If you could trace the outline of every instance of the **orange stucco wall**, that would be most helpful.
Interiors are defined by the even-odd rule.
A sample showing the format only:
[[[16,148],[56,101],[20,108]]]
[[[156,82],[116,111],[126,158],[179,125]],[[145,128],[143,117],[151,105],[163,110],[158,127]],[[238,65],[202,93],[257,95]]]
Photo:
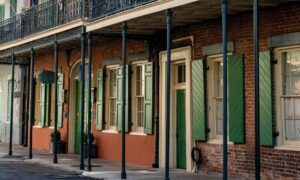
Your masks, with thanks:
[[[155,135],[141,136],[126,134],[126,162],[136,164],[149,166],[153,163],[154,159]],[[96,130],[95,118],[93,119],[92,130],[95,137],[95,143],[98,147],[98,158],[108,160],[121,161],[121,133],[117,134],[105,133]],[[120,57],[122,52],[121,45],[121,40],[112,40],[101,43],[101,45],[93,47],[93,68],[95,75],[98,69],[103,67],[102,63],[104,59],[108,59]],[[69,74],[74,63],[81,59],[80,48],[71,50],[68,58],[66,51],[59,51],[59,68],[64,75],[64,88],[67,92],[67,96],[69,96]],[[51,136],[53,129],[48,127],[44,128],[33,127],[33,148],[40,150],[44,150],[49,151],[49,147]],[[48,51],[41,54],[36,57],[35,66],[35,71],[36,75],[43,70],[52,70],[54,65],[53,52]],[[69,137],[68,132],[69,122],[70,124],[68,113],[69,98],[76,98],[74,97],[65,97],[64,110],[64,114],[66,114],[63,121],[63,127],[59,131],[61,132],[62,140],[68,142]],[[144,52],[144,41],[128,40],[128,48],[127,55],[135,54]],[[94,88],[96,85],[96,78],[94,78]],[[88,57],[87,50],[86,51],[86,57]]]

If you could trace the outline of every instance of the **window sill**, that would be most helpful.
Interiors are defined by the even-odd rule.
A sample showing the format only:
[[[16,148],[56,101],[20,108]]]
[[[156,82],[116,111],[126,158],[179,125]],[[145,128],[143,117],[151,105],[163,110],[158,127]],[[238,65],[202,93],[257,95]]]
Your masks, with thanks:
[[[292,145],[278,145],[280,146],[275,146],[274,149],[279,150],[295,151],[300,151],[300,146]]]
[[[217,144],[218,145],[223,144],[223,139],[210,139],[212,140],[208,140],[207,143],[208,144]],[[234,143],[228,140],[228,144],[227,142],[228,145],[233,145]]]
[[[118,131],[111,129],[109,130],[103,130],[102,133],[114,134],[118,134]]]
[[[147,136],[147,134],[139,132],[131,132],[128,134],[132,135],[139,136]]]
[[[50,129],[54,129],[54,126],[49,126],[51,127],[47,127]]]
[[[43,127],[38,125],[34,126],[33,127],[33,128],[40,129],[44,128]]]

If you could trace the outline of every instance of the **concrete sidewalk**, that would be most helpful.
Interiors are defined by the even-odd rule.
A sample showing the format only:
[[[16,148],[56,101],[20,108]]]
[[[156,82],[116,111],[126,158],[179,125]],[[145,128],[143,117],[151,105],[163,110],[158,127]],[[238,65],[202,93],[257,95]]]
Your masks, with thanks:
[[[52,154],[46,152],[34,151],[33,154],[33,159],[31,160],[28,159],[28,148],[23,147],[14,145],[13,148],[13,157],[7,159],[8,145],[0,142],[0,159],[6,159],[4,160],[12,159],[16,159],[21,160],[27,163],[39,164],[42,166],[47,166],[53,168],[57,168],[66,171],[68,171],[85,176],[101,179],[105,179],[114,180],[120,179],[121,164],[117,162],[108,161],[97,159],[92,159],[93,172],[83,171],[79,170],[79,156],[70,154],[58,154],[58,164],[52,164],[53,158]],[[127,174],[129,180],[152,180],[163,179],[164,175],[164,169],[155,169],[148,167],[139,166],[128,164],[126,164],[126,168]],[[175,169],[170,169],[170,175],[171,179],[178,180],[183,180],[181,179],[190,180],[202,179],[205,180],[216,180],[221,179],[221,176],[202,174],[195,174],[187,173],[183,170]],[[240,179],[239,177],[235,179]]]

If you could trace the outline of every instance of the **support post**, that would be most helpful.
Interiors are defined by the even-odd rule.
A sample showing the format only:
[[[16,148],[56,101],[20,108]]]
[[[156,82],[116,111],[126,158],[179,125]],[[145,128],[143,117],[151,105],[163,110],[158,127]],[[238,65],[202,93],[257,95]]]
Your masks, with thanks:
[[[84,162],[84,110],[85,102],[84,104],[85,90],[85,53],[86,35],[86,29],[83,25],[81,35],[81,59],[82,57],[81,66],[81,87],[81,110],[80,114],[81,118],[81,138],[80,155],[80,170],[84,170],[85,167]]]
[[[260,180],[260,106],[259,99],[260,101],[259,86],[259,0],[254,0],[253,11],[253,24],[254,51],[255,71],[255,174],[256,180]]]
[[[89,65],[88,67],[89,71],[88,88],[88,171],[92,171],[91,158],[91,148],[92,144],[91,123],[92,119],[91,115],[91,109],[92,105],[91,98],[92,78],[92,34],[90,31],[88,34],[88,47]]]
[[[228,150],[227,143],[227,139],[228,135],[227,130],[227,113],[228,115],[227,108],[227,93],[227,85],[228,87],[227,82],[227,18],[228,8],[228,4],[227,0],[223,0],[222,5],[222,28],[223,48],[223,180],[227,180],[228,175],[227,170],[228,172],[227,163],[228,165],[227,148]]]
[[[54,106],[55,107],[54,111],[55,115],[54,120],[54,134],[53,151],[54,155],[53,159],[53,163],[56,164],[57,164],[58,161],[57,156],[57,151],[58,127],[58,108],[57,104],[58,100],[58,50],[58,42],[56,41],[54,41],[54,72],[55,76],[54,81],[55,89]]]
[[[14,79],[15,69],[15,55],[13,51],[11,56],[12,64],[12,70],[11,87],[11,91],[10,102],[11,100],[10,107],[10,128],[9,145],[9,150],[8,155],[11,156],[12,156],[12,148],[13,132],[13,106],[14,102],[13,104],[14,96],[14,85],[15,77]]]
[[[165,180],[169,180],[169,159],[170,153],[169,155],[170,143],[170,86],[171,66],[171,58],[172,38],[172,21],[173,13],[171,10],[167,10],[166,14],[167,22],[167,55],[166,74],[166,143],[165,162]]]
[[[122,28],[122,164],[121,179],[127,179],[126,168],[126,157],[125,148],[126,143],[125,132],[126,106],[126,52],[127,48],[126,43],[127,37],[127,27],[128,29],[126,22],[124,22]]]
[[[30,127],[29,148],[29,159],[32,159],[32,145],[33,127],[34,109],[34,77],[34,66],[35,56],[35,52],[33,48],[31,48],[31,54],[30,71],[31,69],[30,78],[30,121]]]

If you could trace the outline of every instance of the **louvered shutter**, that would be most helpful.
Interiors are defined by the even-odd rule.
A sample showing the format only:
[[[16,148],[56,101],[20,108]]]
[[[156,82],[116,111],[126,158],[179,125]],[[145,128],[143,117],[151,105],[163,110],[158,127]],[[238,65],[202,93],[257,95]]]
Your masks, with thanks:
[[[103,106],[103,100],[104,82],[104,71],[103,69],[99,69],[97,73],[97,93],[96,114],[96,126],[97,130],[102,130],[103,128]]]
[[[229,93],[229,137],[230,141],[232,141],[236,143],[245,143],[245,99],[244,76],[244,55],[231,55],[228,59]]]
[[[153,64],[152,62],[150,63],[145,64],[145,84],[144,91],[145,89],[144,98],[144,133],[148,134],[152,134],[153,118]]]
[[[260,144],[266,146],[273,146],[274,144],[274,129],[272,101],[272,79],[271,58],[271,53],[268,51],[264,52],[260,52],[259,57],[259,81],[260,89],[259,87],[260,105]]]
[[[58,76],[58,100],[57,104],[58,108],[58,128],[62,128],[63,122],[63,111],[64,95],[64,77],[62,73],[59,73]]]
[[[205,86],[204,65],[203,60],[195,60],[197,61],[192,61],[192,88],[193,114],[193,138],[196,140],[205,141],[207,140],[206,117],[206,109]]]
[[[122,131],[122,68],[121,66],[118,70],[117,75],[117,98],[116,102],[117,106],[116,108],[117,112],[117,129],[118,131]],[[128,129],[129,123],[128,124],[129,117],[129,86],[128,88],[130,75],[129,72],[129,67],[130,66],[126,65],[126,97],[125,118],[125,132],[128,132],[129,127]]]

